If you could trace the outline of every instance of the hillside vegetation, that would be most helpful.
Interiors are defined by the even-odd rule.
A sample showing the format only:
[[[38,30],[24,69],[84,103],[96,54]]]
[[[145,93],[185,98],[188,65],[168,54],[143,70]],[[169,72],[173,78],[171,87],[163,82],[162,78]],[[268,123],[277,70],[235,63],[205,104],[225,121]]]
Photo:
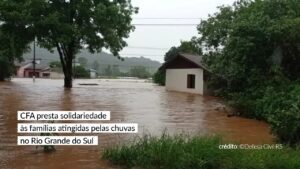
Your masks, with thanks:
[[[104,52],[100,53],[91,54],[91,53],[85,50],[82,50],[77,56],[77,61],[78,63],[78,58],[86,58],[87,60],[87,67],[95,69],[95,63],[98,64],[98,70],[99,74],[103,74],[108,67],[109,66],[114,67],[118,66],[118,69],[122,72],[128,72],[133,68],[140,66],[142,66],[146,68],[148,72],[153,73],[160,67],[161,63],[158,62],[147,58],[141,57],[125,57],[123,61],[112,55]],[[46,50],[41,48],[37,48],[36,51],[36,57],[42,59],[42,63],[47,64],[54,61],[59,61],[59,57],[57,53],[55,52],[51,53]],[[29,52],[24,54],[24,59],[28,59],[26,60],[32,59],[33,53],[32,55],[32,50]]]

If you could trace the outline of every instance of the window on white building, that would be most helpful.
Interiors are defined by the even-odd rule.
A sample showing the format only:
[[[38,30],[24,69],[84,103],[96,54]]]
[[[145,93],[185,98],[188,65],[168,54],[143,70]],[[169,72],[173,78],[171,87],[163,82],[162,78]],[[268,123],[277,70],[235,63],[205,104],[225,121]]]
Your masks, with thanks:
[[[195,87],[195,75],[193,74],[188,74],[187,77],[187,88],[194,89]]]

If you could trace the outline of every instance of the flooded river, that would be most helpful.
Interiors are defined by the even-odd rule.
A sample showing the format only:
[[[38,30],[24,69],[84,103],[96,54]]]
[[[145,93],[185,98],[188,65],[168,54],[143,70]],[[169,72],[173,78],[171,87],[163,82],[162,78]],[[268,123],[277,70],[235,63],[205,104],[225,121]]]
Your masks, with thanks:
[[[219,108],[224,106],[221,100],[213,97],[204,97],[197,95],[165,91],[164,87],[159,86],[139,80],[74,80],[74,89],[68,90],[63,89],[63,80],[51,80],[39,79],[34,83],[29,79],[14,79],[10,82],[0,82],[0,169],[98,169],[115,168],[105,161],[101,160],[101,152],[104,148],[118,144],[124,143],[125,140],[129,140],[136,136],[128,134],[99,134],[99,146],[57,146],[57,151],[53,153],[43,153],[41,149],[33,146],[17,146],[17,111],[24,110],[41,111],[54,110],[77,111],[81,110],[102,111],[106,110],[111,112],[111,122],[139,123],[139,134],[146,133],[150,133],[153,135],[159,135],[165,130],[172,134],[177,133],[187,132],[191,134],[221,134],[229,141],[254,144],[273,143],[273,138],[269,133],[269,126],[263,122],[235,117],[228,118],[225,113]],[[80,86],[79,83],[95,83],[100,84],[97,86]]]

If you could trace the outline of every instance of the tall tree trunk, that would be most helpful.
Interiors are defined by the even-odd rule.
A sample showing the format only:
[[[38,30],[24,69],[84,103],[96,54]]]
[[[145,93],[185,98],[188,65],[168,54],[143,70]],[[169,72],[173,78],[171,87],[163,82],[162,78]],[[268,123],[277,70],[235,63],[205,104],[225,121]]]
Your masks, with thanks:
[[[63,73],[65,74],[64,85],[65,88],[72,88],[72,78],[73,74],[72,69],[72,64],[73,56],[67,56],[68,60],[67,58],[66,65],[66,71]]]
[[[65,76],[65,88],[72,88],[73,69],[72,67],[73,59],[75,59],[74,45],[75,41],[73,39],[69,45],[68,43],[67,49],[65,46],[64,49],[65,50],[67,55],[66,56],[66,60],[67,74],[69,75]]]
[[[72,78],[73,74],[72,69],[72,64],[74,56],[73,57],[74,53],[75,52],[71,52],[73,51],[71,44],[70,46],[67,50],[64,45],[59,43],[56,43],[57,49],[59,54],[62,67],[64,74],[64,87],[67,88],[72,88]]]
[[[72,88],[73,73],[72,64],[75,54],[75,38],[71,40],[73,41],[69,41],[71,42],[66,44],[61,44],[61,48],[62,54],[65,56],[61,59],[64,59],[65,63],[65,68],[64,73],[65,77],[64,82],[64,87],[67,88]],[[75,14],[75,10],[73,10],[73,6],[74,0],[70,0],[70,7],[69,24],[72,25],[73,25],[74,19],[73,21]]]

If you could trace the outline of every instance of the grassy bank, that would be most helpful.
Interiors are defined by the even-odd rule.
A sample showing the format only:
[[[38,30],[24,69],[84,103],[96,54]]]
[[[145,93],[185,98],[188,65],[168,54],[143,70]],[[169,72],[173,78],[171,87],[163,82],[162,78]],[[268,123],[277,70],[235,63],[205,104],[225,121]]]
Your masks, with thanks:
[[[103,158],[108,160],[115,164],[123,166],[125,168],[132,168],[134,167],[150,169],[155,169],[159,168],[164,169],[285,169],[300,168],[300,151],[285,148],[281,149],[275,149],[269,150],[265,149],[261,150],[251,150],[237,149],[231,150],[219,149],[219,145],[224,144],[220,137],[213,136],[191,137],[183,135],[175,136],[161,135],[163,136],[157,138],[149,136],[145,136],[136,140],[132,145],[127,145],[111,148],[106,150],[103,155]]]

